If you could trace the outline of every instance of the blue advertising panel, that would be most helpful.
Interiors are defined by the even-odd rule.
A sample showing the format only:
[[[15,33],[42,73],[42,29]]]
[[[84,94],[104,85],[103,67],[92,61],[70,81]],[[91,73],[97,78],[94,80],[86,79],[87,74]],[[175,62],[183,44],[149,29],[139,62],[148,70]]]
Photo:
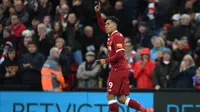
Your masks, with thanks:
[[[46,92],[0,92],[0,112],[108,112],[108,105],[105,92],[64,92],[60,93]],[[133,98],[146,107],[153,107],[153,93],[133,93],[128,97]],[[123,105],[120,105],[120,112],[136,112],[131,109]]]

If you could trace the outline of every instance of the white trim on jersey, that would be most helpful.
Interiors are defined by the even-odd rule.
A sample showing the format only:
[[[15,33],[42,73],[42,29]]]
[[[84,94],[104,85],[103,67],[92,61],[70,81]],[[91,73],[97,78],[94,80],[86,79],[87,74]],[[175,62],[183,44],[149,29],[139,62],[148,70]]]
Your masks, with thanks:
[[[125,103],[128,107],[129,101],[130,103],[130,98],[127,98],[125,102]]]
[[[109,101],[108,102],[109,106],[110,105],[114,103],[117,103],[117,100],[111,100]]]
[[[116,30],[110,34],[108,34],[109,37],[113,35],[115,33],[119,31],[117,30]]]
[[[118,49],[116,52],[122,51],[123,50],[124,51],[126,49]]]

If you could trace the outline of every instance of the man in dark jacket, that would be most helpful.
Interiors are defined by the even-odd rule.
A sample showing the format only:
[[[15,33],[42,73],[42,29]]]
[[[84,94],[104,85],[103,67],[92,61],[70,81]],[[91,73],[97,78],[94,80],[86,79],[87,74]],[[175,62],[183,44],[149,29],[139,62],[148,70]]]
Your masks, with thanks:
[[[22,84],[27,85],[31,88],[28,89],[35,90],[41,90],[41,76],[40,72],[43,65],[45,61],[45,57],[41,53],[37,52],[37,47],[36,43],[32,42],[29,42],[28,47],[28,51],[30,52],[26,54],[22,57],[21,64],[21,68],[23,72],[22,73]]]
[[[192,25],[191,24],[191,19],[190,15],[186,14],[182,14],[184,15],[181,15],[181,21],[180,19],[181,24],[175,27],[172,27],[169,31],[167,35],[167,40],[172,41],[176,40],[174,39],[179,39],[185,36],[186,36],[189,42],[190,47],[193,49],[196,47],[196,43],[194,43],[195,40],[194,35],[196,28]]]
[[[137,41],[133,43],[139,43],[140,46],[145,47],[151,48],[152,46],[151,41],[150,41],[153,36],[153,34],[149,28],[148,27],[147,23],[145,22],[140,22],[138,26],[138,29],[139,31],[135,38],[136,40]]]
[[[52,32],[47,32],[47,30],[46,26],[42,23],[40,24],[39,24],[37,29],[38,33],[38,35],[37,33],[39,39],[38,46],[40,52],[46,57],[50,56],[49,55],[49,51],[55,44],[55,39],[53,37]]]
[[[161,61],[157,62],[156,66],[153,72],[153,85],[154,85],[156,90],[159,90],[161,88],[166,88],[170,87],[169,75],[173,73],[178,67],[178,63],[176,61],[172,61],[171,59],[172,53],[170,49],[165,49],[163,53],[163,59]]]
[[[22,24],[26,24],[27,25],[29,21],[29,13],[25,11],[24,7],[24,3],[20,0],[19,0],[15,2],[14,3],[14,7],[16,12],[15,12],[18,16]],[[6,24],[9,25],[10,25],[12,18],[11,20],[11,15],[10,17],[7,21]]]

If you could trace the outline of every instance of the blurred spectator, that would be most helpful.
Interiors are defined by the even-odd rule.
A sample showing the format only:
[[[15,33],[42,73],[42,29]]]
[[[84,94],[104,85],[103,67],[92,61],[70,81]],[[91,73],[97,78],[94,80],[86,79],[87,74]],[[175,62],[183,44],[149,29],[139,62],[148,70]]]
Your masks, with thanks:
[[[77,74],[78,84],[78,88],[96,88],[98,87],[98,83],[97,78],[98,78],[98,74],[100,71],[100,66],[95,60],[95,53],[91,52],[87,52],[85,56],[86,60],[86,61],[81,64],[78,69]]]
[[[77,73],[72,73],[77,71],[71,68],[73,68],[72,59],[73,59],[71,51],[69,47],[65,47],[65,42],[63,38],[58,38],[57,37],[56,42],[55,46],[59,49],[60,54],[59,63],[62,69],[62,73],[64,77],[66,84],[67,82],[67,86],[66,90],[72,90],[75,84],[76,77],[75,74]]]
[[[12,85],[19,84],[20,82],[20,78],[18,72],[19,74],[19,59],[18,61],[15,49],[11,48],[8,51],[8,53],[6,57],[4,62],[1,64],[0,65],[0,82],[4,84],[2,85]]]
[[[21,0],[14,2],[14,4],[16,13],[18,16],[22,24],[26,24],[26,26],[29,22],[29,13],[27,12],[26,11],[24,7],[24,4],[22,0]]]
[[[134,76],[137,81],[137,88],[153,88],[152,78],[152,74],[155,66],[155,62],[150,59],[150,49],[148,48],[143,48],[141,51],[141,57],[142,57],[140,61],[138,61],[135,65],[134,72]]]
[[[0,22],[0,41],[2,41],[3,35],[3,31],[4,27],[3,23]]]
[[[43,22],[46,27],[47,33],[51,32],[53,28],[52,25],[51,20],[51,16],[49,15],[45,15],[47,16],[44,16]]]
[[[38,0],[24,0],[24,6],[26,11],[30,14],[32,15],[29,17],[32,21],[32,19],[33,17],[37,15],[36,14],[38,7],[39,3],[38,5]]]
[[[194,28],[191,24],[191,19],[190,15],[186,14],[182,14],[180,20],[181,24],[175,27],[172,27],[168,33],[167,38],[167,40],[172,41],[176,40],[174,39],[179,39],[185,36],[186,36],[189,42],[190,47],[194,49],[196,47],[196,43],[193,43],[195,40],[193,36],[195,29],[196,31],[195,26]]]
[[[151,48],[152,46],[151,41],[151,37],[152,39],[153,35],[151,31],[147,26],[147,23],[145,22],[140,22],[138,26],[138,28],[139,32],[137,34],[135,38],[136,39],[136,43],[143,47],[146,47]]]
[[[171,24],[164,24],[164,25],[160,34],[160,36],[165,42],[166,40],[166,38],[167,34],[171,27]]]
[[[135,72],[134,71],[134,63],[135,65],[133,58],[134,60],[134,58],[136,51],[133,49],[134,47],[131,41],[129,41],[125,43],[125,53],[126,59],[128,62],[129,68],[131,73]]]
[[[194,37],[196,40],[200,39],[200,13],[196,13],[195,16],[195,22],[194,23],[196,27],[196,29],[194,33]]]
[[[38,17],[33,17],[33,18],[29,27],[29,29],[33,30],[34,32],[37,31],[37,27],[40,23],[40,21]]]
[[[94,52],[95,54],[99,52],[100,44],[98,40],[98,38],[95,34],[93,27],[89,26],[86,26],[84,29],[84,34],[82,38],[82,41],[79,42],[82,44],[83,50],[83,54],[84,54],[90,51]]]
[[[24,85],[28,85],[30,90],[41,90],[41,76],[40,71],[45,61],[45,59],[44,55],[43,55],[36,50],[38,50],[37,45],[37,44],[33,42],[29,42],[28,45],[28,53],[23,56],[22,55],[21,62],[21,66],[22,74],[21,72],[22,78],[22,84]]]
[[[194,58],[196,66],[196,67],[200,67],[200,40],[197,41],[197,46],[195,50],[194,51]]]
[[[134,57],[134,61],[135,63],[141,60],[141,50],[144,48],[140,46],[138,46]]]
[[[0,64],[3,63],[8,52],[8,49],[13,48],[13,44],[9,41],[5,42],[5,44],[3,46],[3,47],[0,59]]]
[[[54,21],[53,28],[53,35],[54,39],[60,38],[61,36],[63,39],[63,32],[62,27],[60,21],[56,21],[55,23]]]
[[[39,42],[38,44],[39,44],[38,48],[39,46],[39,51],[45,55],[45,57],[48,57],[49,53],[49,51],[55,44],[55,39],[54,39],[52,34],[47,32],[47,29],[45,25],[41,23],[41,24],[38,25],[38,29],[37,30]]]
[[[67,30],[65,34],[64,38],[67,44],[67,46],[71,47],[73,55],[73,57],[76,63],[79,65],[83,62],[83,58],[82,54],[81,49],[82,48],[80,42],[80,29],[79,22],[75,13],[70,13],[68,16]]]
[[[167,88],[171,87],[171,81],[169,80],[169,76],[173,75],[173,73],[177,70],[178,66],[178,63],[177,62],[172,60],[172,51],[169,49],[165,49],[163,52],[163,56],[162,60],[158,61],[153,72],[153,84],[156,90],[159,90],[161,88]]]
[[[107,64],[101,65],[100,80],[99,82],[103,84],[100,85],[103,87],[107,87],[107,81],[108,77],[107,73],[108,75],[111,69],[111,66],[108,62]],[[97,59],[103,59],[108,57],[108,50],[104,45],[103,43],[102,46],[101,45],[100,50],[98,54]]]
[[[153,47],[150,52],[150,54],[151,60],[156,61],[161,59],[162,58],[162,54],[165,48],[165,44],[164,40],[160,37],[155,37],[151,39],[153,40],[152,41]]]
[[[22,32],[23,40],[22,38],[23,42],[22,40],[22,45],[20,46],[20,50],[18,55],[21,56],[25,55],[24,54],[28,53],[28,43],[32,41],[33,41],[32,35],[33,36],[31,31],[30,30],[26,30]]]
[[[59,63],[60,64],[62,68],[62,72],[65,79],[67,79],[67,77],[70,73],[71,72],[70,68],[71,70],[70,66],[71,68],[72,55],[68,47],[67,49],[65,46],[65,42],[63,38],[58,38],[57,37],[56,42],[55,46],[59,49],[60,54]]]
[[[67,17],[69,12],[69,7],[65,2],[64,4],[60,4],[62,5],[56,7],[56,11],[55,20],[58,21],[58,20],[62,22],[62,23],[67,21]]]
[[[18,15],[15,14],[11,16],[11,25],[9,27],[11,28],[12,32],[12,34],[15,38],[20,39],[22,33],[26,28],[27,27],[23,24],[21,22]]]
[[[12,4],[11,5],[11,0],[2,0],[2,4],[0,4],[0,21],[5,24],[10,15],[9,14],[9,8]]]
[[[190,54],[191,52],[190,48],[188,44],[188,41],[186,37],[182,37],[181,40],[175,40],[175,41],[172,46],[173,50],[173,59],[179,62],[180,63],[183,58],[186,54]]]
[[[48,0],[39,0],[39,3],[37,11],[37,15],[35,16],[38,16],[40,19],[41,22],[44,18],[44,16],[48,15],[52,15],[50,14],[54,15],[52,13],[52,3]]]
[[[16,45],[17,47],[17,39],[12,36],[12,32],[11,28],[7,27],[5,27],[3,31],[3,35],[2,39],[0,43],[2,44],[0,45],[4,45],[7,41],[10,41],[15,49]]]
[[[193,78],[194,85],[196,89],[200,90],[200,67],[198,67],[196,71],[196,74]]]
[[[180,25],[180,14],[174,14],[172,17],[172,23],[174,27]]]
[[[134,67],[135,61],[134,63],[134,58],[136,51],[133,49],[134,47],[131,41],[129,41],[125,43],[125,53],[126,59],[128,63],[130,75],[129,74],[130,87],[134,86],[135,88],[136,86],[136,82],[133,76],[134,71]]]
[[[101,12],[108,16],[111,16],[113,13],[113,8],[110,4],[110,1],[108,0],[99,0],[99,1],[101,4]],[[122,4],[121,3],[121,5],[122,5]]]
[[[47,91],[58,92],[64,91],[62,89],[66,87],[65,80],[62,73],[61,68],[58,62],[59,60],[60,55],[59,50],[58,48],[54,47],[50,49],[50,53],[48,54],[50,54],[48,58],[44,64],[41,71],[42,76],[41,80],[42,84],[42,87],[43,91]]]
[[[9,13],[10,16],[8,20],[6,21],[6,25],[10,25],[11,19],[10,21],[11,18],[10,17],[14,14],[16,14],[16,11],[14,5],[12,5],[9,7],[9,11],[10,15]]]
[[[161,5],[159,5],[160,3],[155,0],[148,0],[149,3],[147,8],[146,9],[146,10],[143,15],[141,19],[143,21],[147,21],[149,27],[152,31],[154,34],[158,36],[160,34],[161,30],[161,29],[163,25],[167,20],[167,15],[165,10],[164,12],[164,7],[163,9]]]
[[[181,13],[186,13],[188,10],[193,9],[193,4],[192,0],[184,0],[183,3],[183,4],[185,4],[180,7],[178,8],[180,8],[179,11]],[[185,1],[185,2],[184,3],[184,1]]]
[[[114,7],[114,13],[112,9],[110,9],[110,12],[113,12],[111,16],[113,15],[118,18],[120,22],[118,28],[119,31],[125,36],[126,36],[130,34],[129,30],[130,32],[129,27],[131,30],[132,25],[130,25],[130,17],[125,15],[127,14],[127,11],[123,1],[121,0],[116,0]]]
[[[172,78],[172,85],[173,83],[172,87],[177,88],[193,88],[193,79],[192,79],[195,74],[196,70],[195,65],[193,59],[190,55],[185,55],[181,63],[179,68],[175,73],[170,75],[171,76],[169,76],[171,80]]]

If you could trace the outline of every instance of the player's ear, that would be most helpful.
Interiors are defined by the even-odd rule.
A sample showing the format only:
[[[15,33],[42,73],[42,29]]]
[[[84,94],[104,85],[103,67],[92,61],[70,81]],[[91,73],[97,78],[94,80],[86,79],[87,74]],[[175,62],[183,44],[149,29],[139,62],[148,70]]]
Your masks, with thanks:
[[[117,24],[114,23],[114,28],[117,29]]]

